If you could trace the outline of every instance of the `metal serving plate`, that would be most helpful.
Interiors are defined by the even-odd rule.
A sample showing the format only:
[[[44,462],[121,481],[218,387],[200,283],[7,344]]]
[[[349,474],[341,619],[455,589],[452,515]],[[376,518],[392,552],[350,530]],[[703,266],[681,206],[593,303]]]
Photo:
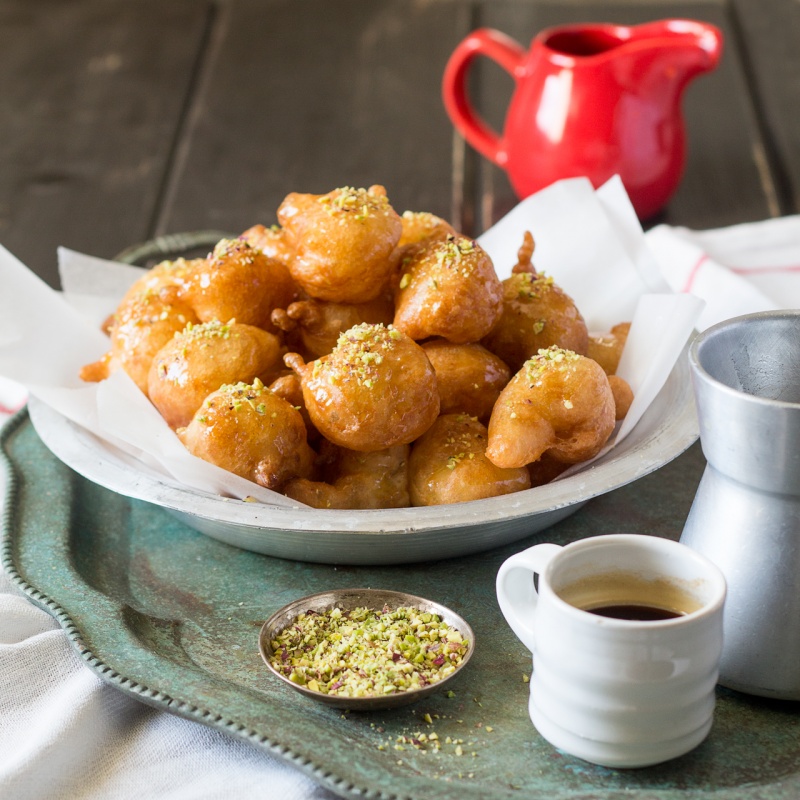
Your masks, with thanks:
[[[588,500],[641,478],[677,457],[698,438],[698,428],[685,351],[679,358],[666,383],[630,435],[621,444],[581,472],[540,487],[500,497],[445,506],[367,511],[290,509],[230,499],[169,483],[143,465],[122,452],[113,452],[95,436],[33,398],[30,403],[30,417],[40,438],[58,458],[87,479],[116,492],[164,507],[194,529],[232,545],[268,555],[303,561],[332,564],[370,565],[411,563],[468,555],[518,540],[544,529],[575,512]]]

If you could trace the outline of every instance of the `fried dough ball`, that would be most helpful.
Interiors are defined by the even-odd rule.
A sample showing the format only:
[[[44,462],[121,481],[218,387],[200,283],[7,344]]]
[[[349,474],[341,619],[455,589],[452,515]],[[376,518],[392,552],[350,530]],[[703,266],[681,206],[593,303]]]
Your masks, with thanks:
[[[462,412],[487,422],[495,402],[511,377],[511,371],[503,361],[478,344],[455,344],[444,339],[434,339],[421,344],[435,370],[440,398],[440,413],[445,414]]]
[[[373,186],[366,190],[349,187],[339,188],[325,195],[290,193],[278,208],[278,218],[291,240],[295,252],[288,265],[293,278],[308,295],[314,298],[337,303],[362,303],[376,298],[384,288],[393,269],[392,255],[400,238],[402,227],[401,219],[390,205],[383,186]]]
[[[435,372],[422,348],[398,330],[380,325],[361,324],[343,333],[332,353],[308,364],[296,353],[287,354],[283,361],[301,377],[306,408],[315,426],[331,442],[349,449],[370,452],[412,442],[428,429],[438,415],[439,401]]]
[[[222,324],[218,320],[197,325],[190,325],[171,339],[155,356],[148,375],[148,392],[150,399],[170,426],[174,428],[186,426],[207,396],[224,384],[252,381],[256,377],[269,379],[270,373],[280,366],[281,347],[277,337],[259,328],[237,323]]]
[[[527,231],[519,255],[519,262],[514,268],[512,275],[502,282],[503,290],[502,312],[497,324],[481,342],[490,350],[497,355],[515,371],[520,369],[524,362],[540,350],[555,346],[585,355],[588,345],[588,333],[585,322],[572,299],[547,276],[534,270],[530,262],[530,256],[533,251],[533,239]]]
[[[296,296],[296,289],[287,269],[281,262],[270,258],[241,239],[222,239],[215,247],[213,252],[191,272],[184,290],[184,296],[194,309],[201,321],[227,320],[272,330],[270,316],[274,307],[286,307]]]
[[[337,448],[338,453],[326,482],[298,479],[290,481],[284,489],[284,493],[291,498],[316,508],[359,509],[375,509],[408,507],[410,503],[408,488],[408,469],[409,445],[405,444],[370,453]]]
[[[124,369],[143,393],[148,394],[148,374],[154,358],[161,348],[190,323],[195,323],[199,321],[193,310],[179,299],[164,301],[155,290],[146,290],[122,302],[114,315],[110,330],[111,347],[108,353],[99,361],[81,368],[80,377],[88,382],[102,380],[118,369]]]
[[[622,420],[627,414],[633,401],[634,396],[630,385],[623,379],[615,375],[609,375],[608,379],[614,399],[615,405],[615,416],[616,420]]]
[[[589,334],[586,355],[599,363],[607,375],[615,375],[629,333],[630,322],[623,322],[614,326],[608,334]]]
[[[415,245],[426,240],[443,239],[450,235],[455,235],[456,231],[447,221],[429,212],[418,212],[406,211],[401,215],[402,233],[397,247],[405,247],[409,245]]]
[[[269,227],[259,224],[244,231],[239,237],[247,241],[252,247],[261,251],[269,258],[274,259],[284,264],[287,268],[293,252],[293,248],[285,231],[280,226],[274,225]]]
[[[607,376],[595,361],[570,351],[552,346],[531,358],[511,380],[496,402],[489,424],[489,443],[486,454],[494,464],[504,467],[524,466],[539,459],[544,453],[565,464],[577,463],[596,456],[613,431],[615,423],[615,407],[613,394]]]
[[[434,240],[425,246],[414,250],[408,261],[403,264],[396,304],[394,327],[416,340],[439,336],[456,343],[476,342],[488,333],[498,320],[502,311],[502,288],[490,258],[476,242],[458,235],[441,240]]]
[[[412,506],[425,506],[456,503],[508,494],[530,488],[529,472],[524,467],[507,469],[496,466],[486,456],[487,428],[475,418],[465,414],[446,414],[439,417],[431,428],[413,445],[409,465],[409,485]]]
[[[361,323],[392,323],[394,308],[391,298],[387,294],[382,294],[368,302],[355,304],[327,303],[311,299],[294,302],[285,309],[275,309],[272,314],[272,322],[282,331],[296,334],[295,340],[306,357],[313,359],[329,354],[335,346],[341,333]]]
[[[165,302],[172,302],[181,298],[185,290],[187,282],[196,268],[205,263],[205,259],[180,259],[162,261],[148,270],[129,287],[120,304],[121,305],[134,298],[146,293],[155,294]]]
[[[192,454],[269,489],[279,490],[288,479],[311,474],[314,455],[306,440],[306,429],[300,414],[288,403],[265,387],[257,378],[252,384],[240,383],[222,386],[207,397],[186,427],[178,429],[177,435]]]

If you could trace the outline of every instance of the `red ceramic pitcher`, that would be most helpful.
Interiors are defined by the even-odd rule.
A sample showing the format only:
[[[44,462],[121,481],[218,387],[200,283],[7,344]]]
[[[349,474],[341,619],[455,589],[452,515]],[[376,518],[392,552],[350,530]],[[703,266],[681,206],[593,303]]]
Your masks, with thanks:
[[[681,108],[682,92],[691,78],[716,67],[722,52],[722,33],[712,25],[690,20],[667,20],[634,26],[603,24],[572,25],[547,29],[538,34],[527,52],[510,37],[491,29],[476,30],[460,43],[448,61],[443,80],[444,104],[454,125],[477,151],[506,171],[516,193],[522,198],[562,178],[587,176],[596,187],[618,173],[640,218],[650,217],[662,208],[678,186],[684,169],[686,144]],[[512,75],[515,84],[502,135],[498,135],[476,112],[467,97],[466,78],[472,61],[481,54],[493,60]]]

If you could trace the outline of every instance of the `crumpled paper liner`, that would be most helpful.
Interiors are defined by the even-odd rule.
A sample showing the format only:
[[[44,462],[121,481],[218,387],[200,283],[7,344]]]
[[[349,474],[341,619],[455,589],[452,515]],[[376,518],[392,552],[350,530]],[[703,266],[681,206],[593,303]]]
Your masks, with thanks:
[[[192,456],[129,377],[123,371],[98,384],[84,384],[78,376],[81,367],[100,358],[110,346],[99,326],[142,270],[59,248],[63,294],[52,290],[6,250],[0,246],[0,375],[27,386],[27,391],[69,419],[92,432],[97,439],[99,456],[104,448],[118,448],[166,476],[195,489],[241,499],[249,498],[285,508],[300,507],[299,503]],[[689,294],[673,294],[664,281],[620,180],[616,177],[595,192],[588,180],[579,178],[559,182],[523,201],[477,240],[491,256],[500,279],[510,276],[525,230],[531,230],[537,243],[533,261],[537,271],[549,274],[573,298],[592,332],[605,332],[618,322],[633,321],[618,372],[633,388],[635,399],[627,416],[604,449],[604,453],[627,436],[663,386],[694,327],[704,303]],[[585,468],[588,462],[569,469],[569,473]]]

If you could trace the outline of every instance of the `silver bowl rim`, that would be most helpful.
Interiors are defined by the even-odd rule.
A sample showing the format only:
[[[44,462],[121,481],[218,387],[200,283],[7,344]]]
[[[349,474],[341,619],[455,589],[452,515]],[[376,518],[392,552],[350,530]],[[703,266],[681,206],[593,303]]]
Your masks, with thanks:
[[[785,320],[800,325],[800,309],[782,309],[748,313],[721,321],[698,333],[691,342],[688,353],[690,370],[694,380],[700,380],[726,395],[742,399],[753,404],[777,409],[800,410],[800,403],[774,399],[760,396],[741,391],[715,378],[702,364],[700,358],[700,351],[713,338],[728,330],[767,321],[771,322]]]

